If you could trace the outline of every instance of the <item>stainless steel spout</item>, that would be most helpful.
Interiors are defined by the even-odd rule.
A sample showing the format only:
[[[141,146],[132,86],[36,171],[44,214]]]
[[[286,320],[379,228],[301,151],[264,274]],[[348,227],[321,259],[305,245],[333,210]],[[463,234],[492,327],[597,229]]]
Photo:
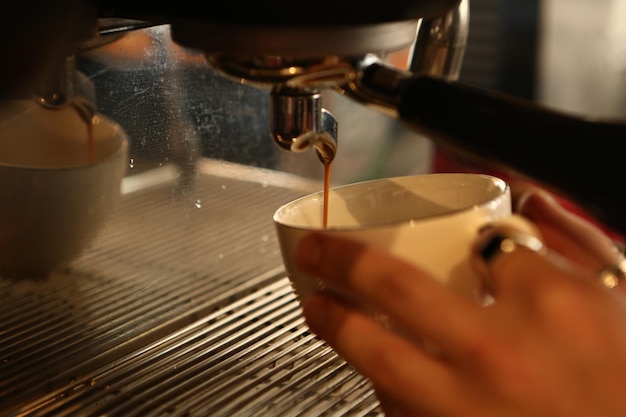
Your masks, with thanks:
[[[193,32],[204,34],[201,38],[190,38],[190,27],[174,26],[173,37],[175,41],[202,47],[207,51],[206,56],[208,63],[219,72],[229,78],[270,90],[270,129],[272,138],[279,147],[296,153],[314,148],[319,159],[326,164],[332,162],[337,150],[337,122],[331,113],[322,108],[321,91],[325,89],[336,89],[354,79],[365,62],[376,62],[390,52],[411,47],[416,37],[419,20],[411,20],[363,25],[318,26],[312,27],[288,26],[289,27],[220,25],[212,26],[210,34],[205,31]]]
[[[51,67],[51,71],[41,78],[34,88],[33,95],[36,102],[47,108],[55,108],[63,105],[71,101],[75,95],[74,86],[74,79],[76,71],[75,56],[72,54],[62,59],[61,63]]]
[[[322,162],[329,163],[334,158],[337,142],[337,123],[333,116],[321,107],[321,90],[327,88],[347,93],[368,106],[378,104],[377,96],[359,87],[361,72],[370,65],[383,62],[388,53],[412,47],[417,57],[412,61],[418,72],[448,79],[457,79],[468,33],[468,0],[462,0],[441,16],[365,25],[307,26],[215,25],[209,28],[193,28],[193,21],[188,25],[173,25],[173,37],[175,41],[204,49],[210,65],[228,77],[271,89],[270,108],[271,136],[281,149],[298,152],[313,148]],[[390,109],[384,99],[382,108]]]
[[[320,160],[325,164],[331,163],[335,157],[337,146],[337,122],[330,112],[322,108],[321,101],[321,93],[317,90],[310,90],[300,87],[291,87],[284,85],[279,85],[272,88],[270,104],[271,134],[275,142],[283,149],[294,152],[301,152],[314,148]]]

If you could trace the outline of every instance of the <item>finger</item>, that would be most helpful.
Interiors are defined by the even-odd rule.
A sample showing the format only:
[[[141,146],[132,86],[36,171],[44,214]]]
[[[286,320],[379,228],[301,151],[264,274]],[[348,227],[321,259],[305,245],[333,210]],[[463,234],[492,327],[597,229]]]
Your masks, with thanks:
[[[591,267],[587,265],[583,266],[569,258],[549,249],[541,242],[523,229],[518,229],[510,222],[500,223],[496,222],[487,229],[483,229],[472,249],[472,258],[473,266],[482,277],[486,292],[502,299],[503,288],[507,288],[511,294],[519,293],[528,295],[533,299],[533,292],[545,290],[549,284],[562,280],[572,283],[576,279],[582,279],[589,283],[593,281],[607,288],[615,288],[626,293],[626,261],[621,256],[617,256],[616,261],[604,263],[605,267]],[[524,259],[517,266],[514,261],[508,261],[523,272],[519,281],[510,277],[511,274],[496,271],[503,259]],[[594,264],[603,265],[596,260]],[[555,268],[546,268],[545,264]]]
[[[472,249],[472,255],[474,264],[485,280],[486,290],[500,300],[509,294],[516,297],[533,298],[537,292],[554,282],[579,278],[584,275],[566,259],[555,253],[548,251],[541,241],[523,231],[512,229],[510,225],[496,225],[482,232]]]
[[[385,393],[393,393],[392,399],[414,410],[431,410],[448,402],[447,395],[453,376],[445,365],[426,354],[414,344],[381,326],[358,311],[349,307],[328,294],[316,293],[307,299],[303,306],[303,311],[309,327],[362,374],[376,383],[378,390]]]
[[[374,390],[379,401],[380,408],[381,408],[385,417],[427,417],[427,414],[422,410],[411,410],[407,409],[407,406],[396,399],[394,394],[398,389],[394,389],[391,394],[388,394],[380,388],[374,386]]]
[[[575,264],[595,275],[608,265],[613,265],[619,262],[622,257],[613,241],[603,232],[593,224],[563,208],[555,199],[545,192],[535,189],[530,189],[520,200],[518,207],[519,213],[534,221],[541,231],[545,243],[553,250],[568,258]]]
[[[383,312],[388,315],[394,324],[413,335],[426,338],[448,352],[461,347],[466,343],[476,337],[480,328],[479,319],[479,307],[471,301],[451,291],[423,271],[408,263],[392,256],[386,252],[349,239],[341,238],[325,233],[315,233],[303,238],[296,250],[296,259],[302,269],[330,284],[340,287],[344,294],[348,294],[374,310]]]
[[[534,183],[528,180],[521,178],[509,178],[508,181],[510,187],[511,193],[512,203],[513,207],[518,207],[519,203],[527,193],[531,190],[538,189],[538,186]]]

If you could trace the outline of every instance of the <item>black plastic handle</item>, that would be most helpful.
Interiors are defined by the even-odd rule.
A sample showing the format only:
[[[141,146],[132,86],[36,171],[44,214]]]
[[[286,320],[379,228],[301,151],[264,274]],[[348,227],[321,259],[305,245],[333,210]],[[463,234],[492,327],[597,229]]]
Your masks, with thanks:
[[[577,203],[608,226],[621,233],[626,233],[626,173],[624,169],[626,154],[626,123],[588,120],[544,108],[534,103],[494,92],[423,76],[410,77],[403,86],[402,100],[398,107],[400,119],[417,131],[426,133],[436,142],[489,163],[509,168],[560,192]]]

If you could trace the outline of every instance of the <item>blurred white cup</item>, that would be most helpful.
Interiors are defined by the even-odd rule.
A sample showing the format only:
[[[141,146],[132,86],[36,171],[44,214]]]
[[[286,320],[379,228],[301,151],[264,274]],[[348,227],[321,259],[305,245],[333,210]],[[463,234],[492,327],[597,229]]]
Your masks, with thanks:
[[[72,106],[64,106],[58,109],[46,109],[30,100],[11,100],[0,103],[0,277],[38,277],[68,265],[92,242],[114,208],[120,194],[121,181],[128,165],[128,144],[126,134],[118,124],[100,114],[92,126],[92,152],[90,157],[87,124]]]
[[[472,245],[480,228],[492,222],[510,222],[512,226],[538,236],[538,231],[527,221],[512,212],[510,188],[502,179],[482,174],[444,173],[388,178],[363,182],[337,187],[330,190],[329,197],[327,233],[353,239],[385,250],[418,266],[449,287],[481,303],[485,302],[481,280],[472,266],[470,256]],[[310,231],[323,229],[323,191],[300,198],[279,208],[273,216],[285,268],[298,298],[302,300],[320,287],[318,280],[302,272],[295,264],[294,253],[298,241]]]

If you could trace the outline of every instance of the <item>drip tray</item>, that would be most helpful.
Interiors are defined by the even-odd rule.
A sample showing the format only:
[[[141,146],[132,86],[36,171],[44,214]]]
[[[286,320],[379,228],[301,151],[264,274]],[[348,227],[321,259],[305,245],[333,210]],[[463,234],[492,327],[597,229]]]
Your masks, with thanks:
[[[382,415],[370,384],[322,342],[309,333],[283,268],[271,216],[279,206],[301,195],[320,190],[320,185],[281,173],[204,159],[198,166],[198,174],[191,182],[170,166],[124,179],[122,200],[100,236],[71,267],[42,280],[0,280],[0,413],[4,416],[314,416],[330,415],[373,416]]]

